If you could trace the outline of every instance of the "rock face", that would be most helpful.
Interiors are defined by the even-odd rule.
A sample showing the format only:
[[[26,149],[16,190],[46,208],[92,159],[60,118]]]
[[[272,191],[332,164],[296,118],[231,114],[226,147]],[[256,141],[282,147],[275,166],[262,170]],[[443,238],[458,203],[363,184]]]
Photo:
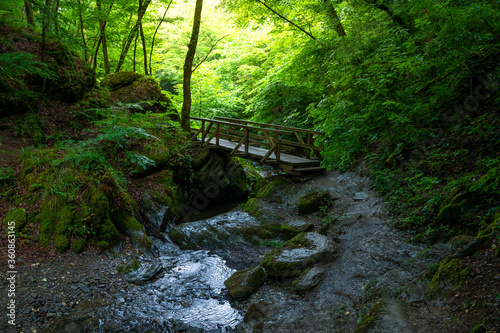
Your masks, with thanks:
[[[124,263],[117,267],[118,272],[119,272],[125,281],[136,284],[143,284],[148,281],[152,279],[155,275],[161,271],[162,267],[162,263],[153,263],[145,262],[141,263],[135,258]]]
[[[242,167],[231,160],[228,155],[210,150],[208,154],[204,154],[200,158],[194,165],[195,166],[193,183],[195,190],[195,196],[193,204],[196,209],[203,209],[211,203],[224,200],[236,200],[246,197],[250,191],[250,187],[247,182],[246,176]]]
[[[321,206],[326,206],[330,205],[333,199],[328,191],[324,191],[320,192],[313,192],[301,197],[297,204],[299,215],[304,215],[309,214],[315,212],[319,210]]]
[[[266,277],[266,273],[264,269],[260,266],[257,266],[244,270],[236,272],[227,279],[224,283],[228,290],[230,296],[237,300],[243,299],[247,297],[252,294],[259,289],[261,285],[265,282]]]
[[[268,253],[261,261],[261,266],[264,267],[268,275],[276,277],[287,277],[298,276],[307,268],[313,264],[333,254],[336,249],[336,245],[327,237],[317,233],[310,232],[297,235],[282,246]]]

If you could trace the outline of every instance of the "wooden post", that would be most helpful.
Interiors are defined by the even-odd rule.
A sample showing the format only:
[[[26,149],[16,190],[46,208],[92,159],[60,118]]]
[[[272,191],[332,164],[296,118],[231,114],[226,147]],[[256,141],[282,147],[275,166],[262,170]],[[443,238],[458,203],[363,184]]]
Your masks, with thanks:
[[[205,129],[205,122],[206,121],[202,120],[201,128],[202,138],[202,146],[204,143],[206,134]]]
[[[281,142],[280,137],[278,132],[275,133],[276,148],[275,154],[276,158],[276,161],[280,162],[280,160]]]
[[[244,129],[245,141],[245,156],[247,156],[249,151],[249,132],[248,128],[245,127]]]
[[[218,122],[216,125],[216,146],[219,147],[220,130],[220,125]]]

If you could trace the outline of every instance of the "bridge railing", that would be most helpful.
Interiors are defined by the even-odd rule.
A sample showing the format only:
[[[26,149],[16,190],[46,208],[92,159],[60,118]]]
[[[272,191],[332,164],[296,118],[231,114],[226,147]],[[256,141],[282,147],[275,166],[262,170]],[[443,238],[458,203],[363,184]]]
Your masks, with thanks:
[[[320,153],[324,148],[314,145],[314,136],[317,135],[325,136],[323,132],[280,125],[269,124],[265,123],[222,117],[214,117],[214,119],[246,125],[256,126],[260,128],[264,128],[284,130],[293,133],[291,140],[282,139],[282,143],[286,149],[297,155],[301,155],[307,158],[311,158],[311,153],[313,153],[317,159],[322,159]],[[298,141],[291,141],[294,137]]]
[[[260,162],[269,162],[273,154],[276,162],[280,162],[280,155],[282,151],[292,154],[298,154],[305,155],[308,159],[313,151],[317,157],[321,158],[320,152],[322,148],[314,145],[313,135],[318,134],[322,135],[323,133],[315,131],[283,126],[260,123],[229,118],[217,117],[214,119],[210,119],[195,117],[191,117],[192,120],[200,121],[201,125],[194,135],[193,139],[200,137],[202,144],[206,146],[210,143],[215,144],[216,148],[220,146],[220,139],[224,139],[236,143],[230,154],[234,155],[248,156],[252,146],[269,149]],[[285,140],[283,137],[291,138],[295,137],[298,141]],[[306,138],[302,138],[301,134],[305,134]]]

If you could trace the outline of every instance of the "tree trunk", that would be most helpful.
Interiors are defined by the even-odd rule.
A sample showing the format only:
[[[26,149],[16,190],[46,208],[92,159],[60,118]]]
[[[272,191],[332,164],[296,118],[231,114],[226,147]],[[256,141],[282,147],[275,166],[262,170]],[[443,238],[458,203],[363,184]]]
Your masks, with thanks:
[[[142,7],[142,0],[139,0],[139,5],[138,20],[139,28],[141,39],[143,51],[143,55],[144,67],[145,75],[148,75],[148,68],[147,51],[145,42],[145,38],[143,29],[141,12],[140,10]]]
[[[154,48],[155,38],[160,27],[163,22],[170,7],[173,1],[174,0],[170,0],[170,1],[166,10],[165,11],[161,20],[157,26],[154,33],[152,40],[150,52],[149,61],[149,73],[152,74],[152,66],[151,61],[152,63],[152,57]]]
[[[48,15],[50,10],[51,0],[45,0],[45,7],[43,8],[42,21],[42,35],[41,56],[41,60],[42,64],[45,60],[46,52],[46,32],[48,24]],[[44,76],[42,83],[42,93],[44,93],[46,89],[47,80]]]
[[[411,30],[410,28],[399,15],[394,14],[390,9],[390,8],[385,5],[376,3],[376,1],[374,0],[365,0],[367,3],[372,5],[376,8],[382,10],[387,13],[392,20],[399,25],[405,29],[409,31]]]
[[[184,65],[183,72],[183,103],[181,113],[182,118],[181,123],[182,128],[186,131],[190,131],[190,116],[192,99],[191,98],[191,79],[192,73],[193,61],[196,51],[201,21],[201,14],[202,10],[203,0],[196,0],[196,3],[194,17],[193,26],[190,43],[189,43]]]
[[[33,26],[35,25],[34,20],[34,14],[32,6],[32,3],[28,0],[24,0],[25,11],[28,24],[31,26]]]
[[[145,0],[143,4],[142,3],[142,8],[139,9],[139,13],[140,19],[139,16],[134,26],[131,30],[128,36],[121,53],[115,72],[119,72],[124,62],[129,49],[138,31],[139,27],[139,21],[144,15],[151,1],[152,0]]]
[[[83,14],[83,10],[81,2],[81,0],[78,0],[78,11],[80,27],[81,35],[84,48],[84,56],[85,62],[89,63],[88,62],[88,50],[87,43],[84,30]]]
[[[136,35],[134,44],[133,61],[133,72],[136,72],[136,56],[137,46],[138,32],[136,32]]]
[[[57,35],[59,32],[58,18],[58,14],[59,8],[60,0],[56,0],[56,1],[54,4],[53,10],[54,14],[54,29]]]
[[[102,45],[103,57],[104,66],[106,75],[110,73],[110,69],[108,53],[107,45],[107,41],[106,37],[105,30],[107,23],[107,19],[105,21],[100,0],[96,0],[96,6],[98,10],[99,14],[100,41]],[[106,19],[110,13],[112,9],[113,5],[111,2],[110,7],[108,12],[106,15]],[[97,50],[95,51],[98,51],[99,45],[98,43]],[[94,69],[96,66],[96,56],[95,61],[95,65]],[[96,52],[97,56],[98,52]]]
[[[334,25],[335,25],[335,29],[339,37],[347,36],[346,35],[346,33],[344,29],[333,4],[330,0],[323,0],[326,6]]]

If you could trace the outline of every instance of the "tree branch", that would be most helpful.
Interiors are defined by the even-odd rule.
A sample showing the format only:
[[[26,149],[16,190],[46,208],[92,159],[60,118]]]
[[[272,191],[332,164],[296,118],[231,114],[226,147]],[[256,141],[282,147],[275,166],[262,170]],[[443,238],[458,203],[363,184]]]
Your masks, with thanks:
[[[229,34],[222,37],[215,42],[215,44],[213,44],[208,52],[205,56],[195,67],[192,71],[193,74],[197,68],[201,65],[203,64],[203,63],[208,57],[215,48],[219,42],[228,36],[229,36]]]
[[[255,0],[264,6],[272,12],[284,20],[291,24],[298,29],[310,37],[315,40],[317,38],[313,36],[313,35],[302,28],[296,24],[277,12],[269,6],[264,2],[260,0]]]

